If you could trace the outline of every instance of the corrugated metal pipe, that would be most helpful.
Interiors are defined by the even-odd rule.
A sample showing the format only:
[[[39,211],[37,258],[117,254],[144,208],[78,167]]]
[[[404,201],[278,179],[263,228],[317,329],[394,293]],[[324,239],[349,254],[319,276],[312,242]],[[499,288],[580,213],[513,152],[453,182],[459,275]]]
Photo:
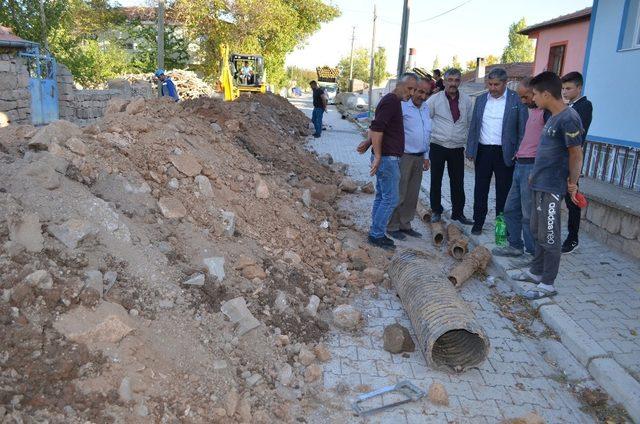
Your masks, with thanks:
[[[459,372],[482,363],[486,359],[489,348],[489,341],[485,333],[477,323],[474,315],[468,306],[460,297],[453,285],[445,278],[437,265],[439,262],[438,258],[427,253],[409,249],[400,251],[394,256],[389,269],[390,278],[410,319],[418,340],[418,345],[422,351],[429,367]]]

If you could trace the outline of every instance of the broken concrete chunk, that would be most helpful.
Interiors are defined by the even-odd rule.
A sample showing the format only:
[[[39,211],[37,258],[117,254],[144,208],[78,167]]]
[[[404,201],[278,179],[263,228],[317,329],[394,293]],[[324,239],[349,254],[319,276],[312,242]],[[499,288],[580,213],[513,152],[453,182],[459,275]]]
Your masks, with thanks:
[[[196,157],[190,154],[186,153],[186,154],[175,155],[171,155],[170,158],[171,163],[182,173],[190,177],[194,177],[198,175],[202,171],[202,167],[198,161]]]
[[[211,183],[208,177],[207,177],[203,175],[197,175],[195,178],[195,182],[198,186],[199,191],[203,194],[202,195],[208,198],[213,198],[214,194]]]
[[[433,382],[430,387],[428,393],[428,399],[433,403],[437,405],[448,406],[449,404],[449,399],[448,394],[445,388],[441,383],[437,382]]]
[[[305,309],[308,314],[314,318],[317,314],[317,310],[319,306],[320,302],[320,298],[319,297],[315,295],[310,295],[308,304]]]
[[[362,320],[362,313],[350,305],[340,305],[333,310],[333,321],[335,325],[339,328],[347,330],[351,330],[356,328],[360,324]]]
[[[62,144],[70,138],[73,137],[81,137],[82,131],[79,126],[68,121],[62,120],[57,120],[39,129],[37,133],[33,136],[29,143],[30,148],[38,150],[47,150],[51,144]]]
[[[276,310],[281,313],[288,313],[290,309],[289,302],[287,298],[287,296],[285,292],[279,290],[276,297],[275,301],[275,305],[274,305]]]
[[[222,127],[217,123],[214,122],[210,124],[211,128],[212,129],[214,133],[221,133],[222,131]]]
[[[239,403],[240,398],[238,393],[234,387],[228,393],[225,400],[225,409],[228,417],[232,417],[235,413]]]
[[[202,260],[207,269],[208,274],[212,277],[217,278],[218,281],[221,282],[225,279],[225,272],[224,267],[225,261],[224,257],[212,257],[210,258],[206,258]]]
[[[84,284],[85,289],[93,289],[102,297],[104,289],[104,285],[103,276],[101,272],[97,270],[90,270],[86,271],[84,276],[85,286]]]
[[[50,225],[48,228],[48,232],[70,249],[75,249],[82,240],[84,240],[87,236],[98,233],[98,230],[92,224],[87,221],[79,219],[71,219],[60,225]]]
[[[132,401],[133,397],[130,380],[129,377],[124,377],[121,381],[118,391],[119,396],[122,401],[126,403]]]
[[[322,367],[316,364],[313,364],[308,366],[305,370],[304,375],[304,380],[306,383],[310,383],[314,382],[318,380],[322,377]]]
[[[29,252],[40,252],[43,248],[44,239],[42,235],[41,225],[37,214],[33,213],[27,213],[15,219],[9,219],[9,233],[10,240],[22,246]]]
[[[224,235],[228,237],[232,237],[235,233],[236,222],[236,218],[235,213],[228,211],[222,211],[222,218],[224,230]]]
[[[330,360],[331,358],[331,354],[327,348],[322,344],[319,344],[314,347],[314,352],[317,358],[320,362],[326,362]]]
[[[283,255],[283,259],[287,262],[295,266],[300,264],[302,261],[301,257],[296,253],[292,251],[285,251]]]
[[[267,185],[263,180],[259,178],[256,183],[256,185],[255,194],[258,199],[266,199],[270,197],[270,194],[269,189]]]
[[[306,207],[310,207],[311,205],[312,199],[311,192],[309,189],[305,189],[302,191],[302,195],[301,198],[303,203]]]
[[[146,194],[151,193],[152,189],[146,181],[141,183],[140,185],[136,185],[129,182],[130,181],[125,181],[124,184],[124,189],[126,193],[137,194]]]
[[[315,354],[309,350],[305,347],[303,347],[300,351],[300,352],[298,356],[298,360],[302,365],[307,366],[311,364],[315,361]]]
[[[408,329],[401,325],[396,323],[385,327],[383,334],[384,348],[388,352],[392,353],[411,352],[415,351],[415,346]]]
[[[193,274],[190,278],[183,282],[184,285],[188,285],[203,286],[205,282],[205,278],[204,274],[198,273],[197,274]]]
[[[226,302],[221,305],[221,311],[234,323],[238,325],[236,331],[238,336],[242,336],[251,330],[257,327],[261,324],[251,313],[248,309],[244,297],[239,297]]]
[[[126,311],[121,305],[109,302],[103,302],[94,310],[81,306],[65,314],[57,321],[53,325],[55,329],[71,340],[78,342],[84,343],[91,347],[97,343],[117,343],[133,330],[130,319]]]
[[[266,272],[262,268],[261,266],[256,264],[247,266],[242,269],[242,276],[248,280],[252,280],[256,278],[261,279],[265,279],[267,276]]]
[[[289,386],[291,384],[293,376],[293,370],[290,364],[286,363],[278,370],[277,377],[277,381],[281,384],[285,386]]]
[[[368,182],[362,186],[360,188],[363,193],[370,194],[372,194],[376,191],[372,182]]]
[[[343,178],[339,185],[339,189],[347,193],[354,193],[357,189],[358,187],[356,183],[351,178],[347,177],[346,177],[344,178]]]
[[[164,217],[171,219],[176,218],[182,218],[187,215],[187,211],[181,201],[176,198],[172,197],[161,197],[158,202],[158,205]]]
[[[113,271],[108,271],[104,274],[103,278],[104,288],[104,295],[109,292],[109,291],[115,284],[117,280],[118,275],[117,272]]]
[[[167,183],[167,187],[172,190],[176,190],[179,189],[179,182],[177,178],[171,178]]]
[[[25,282],[31,286],[39,288],[39,289],[48,290],[53,288],[53,281],[51,276],[48,271],[43,270],[39,270],[30,274],[25,278]]]
[[[73,152],[81,156],[85,156],[87,151],[87,149],[85,143],[80,139],[76,137],[73,137],[68,140],[67,140],[65,144],[67,148]]]
[[[383,282],[384,278],[384,272],[381,270],[376,268],[371,267],[367,268],[363,271],[363,276],[365,279],[367,283],[375,284],[379,284]]]

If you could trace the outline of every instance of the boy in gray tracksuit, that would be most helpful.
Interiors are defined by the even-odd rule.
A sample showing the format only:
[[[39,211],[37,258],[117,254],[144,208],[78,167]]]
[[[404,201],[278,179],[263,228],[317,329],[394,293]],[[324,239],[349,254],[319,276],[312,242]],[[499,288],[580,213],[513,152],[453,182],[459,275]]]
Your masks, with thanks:
[[[580,118],[576,111],[564,104],[561,94],[562,82],[554,72],[544,72],[531,79],[534,95],[533,101],[541,108],[546,109],[552,114],[544,126],[530,180],[533,201],[530,225],[535,244],[535,254],[529,270],[524,273],[521,279],[536,283],[535,287],[525,292],[524,296],[529,299],[538,299],[557,295],[554,285],[559,269],[562,241],[560,233],[560,208],[565,193],[571,196],[571,200],[576,204],[577,185],[582,165],[582,144],[584,132]]]

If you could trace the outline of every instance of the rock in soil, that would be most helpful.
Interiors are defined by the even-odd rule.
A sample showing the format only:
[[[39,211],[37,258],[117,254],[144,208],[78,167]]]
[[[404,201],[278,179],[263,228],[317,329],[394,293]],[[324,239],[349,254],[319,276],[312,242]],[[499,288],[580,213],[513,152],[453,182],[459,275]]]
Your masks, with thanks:
[[[384,349],[391,353],[411,352],[415,351],[415,345],[407,328],[399,324],[396,323],[385,327],[383,334]]]
[[[448,394],[445,388],[441,383],[437,382],[433,382],[430,387],[428,393],[428,398],[433,404],[445,406],[449,406],[449,399]]]
[[[318,380],[322,377],[322,369],[319,365],[315,364],[313,364],[308,366],[305,370],[304,375],[304,380],[307,384],[308,383],[314,382]]]
[[[532,412],[520,417],[507,419],[502,421],[501,420],[501,424],[545,424],[545,420],[537,414]]]
[[[358,327],[363,320],[362,313],[350,305],[340,305],[333,310],[333,321],[335,325],[339,328],[347,330],[352,330]]]

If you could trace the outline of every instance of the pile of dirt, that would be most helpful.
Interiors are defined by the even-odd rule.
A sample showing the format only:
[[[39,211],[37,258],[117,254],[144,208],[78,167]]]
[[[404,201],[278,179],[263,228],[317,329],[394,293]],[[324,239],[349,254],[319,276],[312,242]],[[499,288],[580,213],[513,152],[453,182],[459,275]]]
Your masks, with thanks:
[[[214,87],[199,77],[195,72],[185,70],[175,69],[166,71],[166,75],[170,77],[176,86],[178,92],[181,99],[195,99],[201,97],[214,95]],[[141,73],[139,74],[126,74],[118,76],[115,80],[125,80],[133,84],[142,82],[151,84],[155,88],[154,77],[154,73]]]
[[[24,125],[0,128],[0,328],[0,362],[3,390],[1,412],[18,420],[30,417],[58,422],[174,422],[263,422],[290,421],[306,416],[322,396],[322,359],[308,352],[322,351],[322,339],[331,324],[329,311],[363,286],[372,286],[363,269],[381,264],[387,258],[377,250],[369,251],[345,213],[336,209],[342,166],[322,164],[303,146],[309,120],[282,98],[268,95],[244,97],[232,104],[204,98],[176,104],[165,99],[112,99],[102,120],[83,128],[61,120],[41,128]]]

